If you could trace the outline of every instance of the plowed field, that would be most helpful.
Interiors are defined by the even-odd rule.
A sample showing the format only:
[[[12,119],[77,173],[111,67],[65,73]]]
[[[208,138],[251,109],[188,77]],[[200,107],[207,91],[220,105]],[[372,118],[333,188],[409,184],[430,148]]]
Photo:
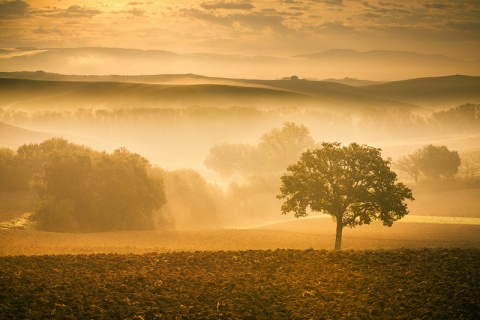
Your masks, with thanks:
[[[403,249],[398,250],[354,251],[337,252],[321,250],[283,250],[152,253],[140,255],[126,254],[18,256],[0,257],[0,319],[7,319],[281,319],[480,319],[480,249]]]

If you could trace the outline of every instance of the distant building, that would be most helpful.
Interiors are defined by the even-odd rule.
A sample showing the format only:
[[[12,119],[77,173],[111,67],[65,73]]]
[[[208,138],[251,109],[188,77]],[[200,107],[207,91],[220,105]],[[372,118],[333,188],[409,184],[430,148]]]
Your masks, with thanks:
[[[295,75],[293,75],[289,77],[283,77],[282,80],[288,80],[295,81],[299,80],[299,77]]]

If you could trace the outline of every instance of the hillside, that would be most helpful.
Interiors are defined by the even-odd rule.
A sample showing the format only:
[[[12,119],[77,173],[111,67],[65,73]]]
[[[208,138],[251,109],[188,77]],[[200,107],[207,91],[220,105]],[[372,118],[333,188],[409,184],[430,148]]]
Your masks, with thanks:
[[[176,85],[159,85],[139,83],[115,82],[86,82],[46,81],[15,79],[0,79],[0,105],[5,106],[32,110],[53,109],[62,109],[66,107],[85,108],[93,108],[97,107],[108,108],[174,107],[207,106],[236,106],[241,105],[258,107],[283,106],[293,103],[300,103],[304,105],[321,106],[323,102],[318,98],[303,94],[270,88],[259,88],[243,86],[235,86],[214,84]]]
[[[480,103],[480,77],[458,75],[429,78],[422,78],[380,83],[352,79],[316,81],[302,80],[261,80],[207,77],[193,74],[171,74],[124,76],[117,75],[97,76],[66,75],[41,72],[1,72],[0,77],[0,108],[9,107],[30,109],[85,108],[94,108],[98,106],[111,108],[168,107],[210,106],[221,107],[241,106],[267,108],[290,107],[312,107],[317,109],[349,111],[367,108],[393,108],[414,111],[447,109],[466,103]]]
[[[205,106],[225,107],[240,106],[267,108],[275,108],[293,106],[333,110],[337,108],[355,110],[359,108],[370,107],[375,108],[388,106],[394,108],[419,109],[415,105],[365,94],[361,89],[337,83],[314,81],[285,81],[281,80],[267,81],[243,81],[233,82],[229,85],[219,83],[209,84],[154,84],[123,82],[52,81],[16,79],[0,79],[0,107],[10,107],[33,110],[73,108],[94,108],[100,106],[104,108],[176,107]]]
[[[0,148],[3,147],[14,149],[18,148],[21,145],[28,143],[37,143],[47,139],[51,137],[51,135],[46,133],[28,130],[13,126],[0,122]]]
[[[248,80],[247,83],[257,84],[304,94],[307,94],[327,101],[332,105],[340,105],[348,108],[351,110],[355,110],[372,107],[377,108],[394,108],[410,110],[421,110],[422,108],[417,105],[403,102],[401,99],[393,99],[369,92],[361,88],[339,83],[327,81],[289,80]]]
[[[378,84],[362,87],[365,91],[378,96],[390,99],[399,100],[414,104],[421,105],[428,108],[441,109],[463,104],[468,103],[480,103],[480,77],[476,76],[453,75],[451,76],[428,78],[422,78],[391,82]]]
[[[0,72],[0,78],[11,79],[39,80],[48,81],[99,82],[125,82],[159,84],[231,84],[233,83],[238,84],[241,80],[203,76],[195,74],[165,74],[143,75],[79,75],[52,73],[41,71],[24,71],[20,72]]]

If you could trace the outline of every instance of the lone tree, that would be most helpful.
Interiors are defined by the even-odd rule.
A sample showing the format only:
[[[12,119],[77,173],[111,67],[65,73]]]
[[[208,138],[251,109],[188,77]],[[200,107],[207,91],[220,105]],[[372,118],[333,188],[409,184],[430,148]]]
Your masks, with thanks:
[[[333,217],[337,224],[336,233],[335,250],[341,250],[342,231],[345,226],[352,227],[364,224],[369,224],[373,220],[381,220],[385,226],[391,226],[393,222],[405,216],[408,212],[405,199],[414,200],[411,190],[402,183],[397,183],[396,174],[390,170],[390,161],[382,159],[380,149],[354,143],[347,146],[341,147],[340,143],[322,143],[320,148],[304,152],[296,164],[291,165],[286,169],[291,173],[282,175],[281,193],[277,198],[286,200],[282,206],[282,215],[293,211],[297,218],[307,216],[307,206],[312,211],[327,213]]]

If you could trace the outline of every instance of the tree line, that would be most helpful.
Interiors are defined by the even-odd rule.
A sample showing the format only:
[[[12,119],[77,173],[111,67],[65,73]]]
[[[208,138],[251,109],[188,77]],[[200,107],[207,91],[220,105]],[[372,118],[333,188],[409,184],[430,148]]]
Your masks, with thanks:
[[[311,158],[320,157],[319,149],[339,157],[328,160],[332,164],[346,162],[335,170],[349,172],[358,171],[370,163],[376,163],[376,168],[384,168],[384,175],[391,182],[396,180],[385,168],[390,168],[391,162],[380,161],[378,150],[356,145],[341,147],[336,144],[320,144],[315,142],[306,126],[287,121],[281,128],[274,128],[262,135],[256,145],[233,143],[225,143],[212,146],[205,160],[206,166],[222,175],[229,183],[225,190],[209,183],[196,171],[189,169],[167,171],[151,165],[144,157],[121,148],[111,153],[101,152],[57,138],[34,144],[23,145],[15,151],[0,148],[0,191],[26,190],[30,188],[35,191],[39,199],[38,207],[33,217],[41,229],[55,231],[73,231],[86,232],[116,230],[134,230],[158,228],[189,228],[193,226],[217,226],[223,222],[236,222],[234,220],[275,218],[282,207],[277,195],[282,185],[289,182],[281,176],[301,160],[311,165]],[[395,168],[412,173],[414,178],[424,177],[428,179],[452,179],[458,170],[460,159],[456,151],[450,151],[446,147],[428,145],[395,162]],[[372,218],[365,215],[350,219],[348,225],[368,221]],[[345,169],[352,163],[355,169]],[[364,161],[355,164],[352,159]],[[375,212],[368,209],[365,214]],[[318,165],[311,170],[319,170]]]
[[[316,135],[320,135],[329,139],[337,137],[349,137],[361,135],[366,138],[385,139],[415,137],[439,134],[472,134],[480,132],[480,104],[467,103],[447,110],[435,112],[428,116],[421,116],[407,110],[394,110],[374,108],[353,110],[349,112],[332,113],[318,109],[308,109],[292,107],[275,110],[265,110],[247,107],[231,107],[227,108],[213,107],[164,108],[146,108],[142,107],[125,109],[78,109],[74,111],[69,110],[28,112],[0,108],[0,121],[20,126],[25,125],[36,127],[40,130],[63,124],[66,129],[81,125],[82,129],[88,128],[98,134],[103,134],[115,127],[134,128],[139,125],[147,126],[160,132],[186,132],[190,130],[203,133],[221,130],[225,132],[236,132],[247,123],[252,127],[267,123],[272,124],[287,121],[301,122],[314,129]]]
[[[35,221],[39,229],[50,231],[67,232],[90,232],[131,230],[203,228],[217,226],[223,222],[224,212],[228,211],[224,194],[220,187],[210,184],[196,171],[188,169],[170,171],[151,165],[147,159],[124,148],[117,149],[111,153],[96,151],[60,138],[53,138],[38,144],[24,144],[15,151],[7,148],[0,148],[0,192],[33,190],[38,198],[38,205],[31,219]]]
[[[369,224],[374,220],[381,220],[385,226],[390,226],[409,212],[405,200],[414,200],[412,190],[402,183],[397,181],[397,174],[393,171],[393,167],[411,174],[417,182],[420,176],[433,181],[452,180],[457,173],[461,162],[458,152],[449,150],[444,146],[426,145],[410,155],[402,157],[395,163],[390,159],[383,160],[380,149],[354,143],[344,147],[339,143],[315,143],[307,127],[290,122],[285,122],[282,128],[275,128],[261,136],[257,145],[229,143],[212,146],[205,162],[206,166],[227,178],[234,178],[228,192],[243,195],[235,199],[244,212],[252,212],[264,210],[260,204],[274,197],[284,201],[280,208],[282,214],[294,213],[295,217],[302,217],[314,212],[328,213],[336,222],[336,233],[335,250],[341,249],[343,227],[353,227],[364,224]],[[234,180],[238,175],[244,180],[240,183]],[[255,202],[255,198],[264,200]],[[246,198],[248,194],[255,196]]]
[[[397,220],[409,213],[405,200],[413,200],[412,191],[402,183],[398,182],[396,173],[391,170],[391,161],[382,159],[380,149],[354,143],[344,147],[339,143],[315,143],[307,127],[290,122],[285,122],[282,128],[275,128],[261,136],[257,145],[239,144],[224,144],[213,146],[205,162],[208,167],[227,177],[241,175],[243,179],[242,184],[233,182],[230,187],[231,193],[249,189],[257,197],[263,193],[264,199],[275,198],[285,201],[279,209],[284,215],[293,212],[296,217],[306,216],[311,212],[321,212],[331,215],[337,224],[336,233],[335,250],[341,250],[342,231],[344,227],[354,227],[358,225],[367,224],[374,220],[381,220],[385,226],[390,226]],[[245,201],[250,200],[244,192],[243,197],[237,197],[238,207],[244,206],[244,212],[256,211],[254,207],[246,208]]]

